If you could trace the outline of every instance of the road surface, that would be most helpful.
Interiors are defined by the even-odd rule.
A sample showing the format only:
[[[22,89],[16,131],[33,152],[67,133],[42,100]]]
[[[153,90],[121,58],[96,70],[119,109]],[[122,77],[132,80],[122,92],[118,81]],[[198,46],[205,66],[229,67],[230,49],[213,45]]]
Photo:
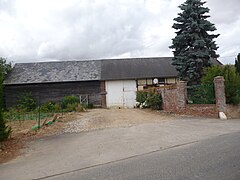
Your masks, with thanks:
[[[234,133],[220,136],[199,142],[195,142],[188,144],[148,153],[110,163],[82,169],[77,169],[59,174],[55,174],[42,178],[45,179],[60,179],[73,180],[78,179],[91,180],[95,179],[100,180],[126,180],[167,179],[189,180],[196,179],[226,180],[240,180],[240,132]]]

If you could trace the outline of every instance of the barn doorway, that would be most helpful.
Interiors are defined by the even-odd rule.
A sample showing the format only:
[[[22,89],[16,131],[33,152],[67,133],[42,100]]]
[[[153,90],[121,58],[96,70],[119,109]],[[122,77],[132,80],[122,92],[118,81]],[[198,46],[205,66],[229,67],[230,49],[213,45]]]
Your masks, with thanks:
[[[136,85],[136,81],[134,80],[119,80],[115,81],[106,81],[106,89],[107,93],[106,97],[107,105],[108,108],[112,107],[129,108],[134,108],[136,104],[136,92],[137,90]]]

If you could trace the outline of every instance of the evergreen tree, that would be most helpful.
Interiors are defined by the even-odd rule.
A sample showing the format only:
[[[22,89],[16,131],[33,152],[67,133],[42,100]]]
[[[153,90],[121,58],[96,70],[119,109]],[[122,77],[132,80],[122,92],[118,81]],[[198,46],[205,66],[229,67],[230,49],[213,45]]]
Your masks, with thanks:
[[[240,53],[239,53],[236,60],[235,61],[236,72],[239,74],[240,74]]]
[[[201,2],[201,0],[185,0],[187,1],[178,7],[183,11],[179,13],[177,18],[173,18],[175,22],[172,27],[177,30],[176,37],[172,39],[172,44],[170,47],[173,51],[174,57],[172,63],[176,68],[179,73],[180,79],[187,81],[191,84],[200,83],[200,80],[203,74],[203,68],[211,66],[210,58],[217,58],[216,50],[218,49],[217,45],[213,39],[218,37],[219,35],[210,34],[208,33],[216,30],[215,26],[206,19],[210,16],[206,13],[209,13],[209,8],[202,6],[207,2]]]
[[[0,141],[2,141],[8,138],[8,137],[11,132],[11,128],[6,125],[6,122],[3,117],[3,81],[5,76],[7,72],[9,72],[11,68],[10,69],[11,65],[9,66],[10,65],[6,63],[6,59],[2,58],[0,58]]]

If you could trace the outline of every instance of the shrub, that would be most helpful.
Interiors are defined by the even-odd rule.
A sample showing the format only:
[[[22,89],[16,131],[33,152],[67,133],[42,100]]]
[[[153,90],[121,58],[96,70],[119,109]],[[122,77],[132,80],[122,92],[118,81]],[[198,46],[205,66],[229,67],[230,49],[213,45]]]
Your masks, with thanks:
[[[0,111],[0,141],[2,141],[8,138],[12,131],[11,132],[11,127],[7,126],[6,123],[5,119],[3,117],[3,113],[1,108]]]
[[[162,105],[162,99],[161,94],[159,94],[155,92],[139,91],[138,91],[136,96],[137,106],[138,107],[148,108],[157,109],[161,109]]]
[[[42,113],[43,112],[47,112],[45,113],[50,112],[60,112],[61,110],[61,105],[59,103],[55,103],[51,101],[49,101],[45,103],[40,107]]]
[[[32,95],[31,92],[25,92],[18,97],[17,106],[18,108],[23,110],[30,111],[34,110],[35,109],[37,105],[36,101]]]
[[[204,74],[205,74],[203,78],[201,80],[202,84],[213,84],[214,77],[219,76],[223,76],[225,80],[225,86],[226,100],[228,104],[239,104],[240,102],[240,76],[237,72],[236,74],[236,67],[235,67],[231,65],[227,65],[225,66],[213,66],[206,69],[205,68]]]
[[[73,96],[65,96],[62,101],[63,108],[67,108],[67,105],[70,104],[78,104],[80,101],[79,97],[75,96],[71,95]]]
[[[67,105],[65,109],[68,113],[69,112],[76,111],[77,106],[78,108],[79,103],[72,103],[70,104],[71,103],[67,104]]]
[[[155,93],[151,93],[153,92],[149,93],[148,92],[148,97],[146,101],[147,104],[150,108],[155,109],[161,109],[162,107],[162,99],[161,94]]]
[[[50,101],[47,102],[43,104],[42,104],[40,108],[41,112],[53,112],[54,110],[54,103]]]
[[[187,90],[188,96],[188,103],[199,104],[215,104],[215,98],[214,85],[212,84],[202,84],[204,85],[199,85],[189,86]]]
[[[0,66],[0,141],[2,141],[6,139],[7,139],[11,132],[11,128],[6,125],[6,121],[4,117],[3,116],[3,83],[2,85],[3,81],[3,77],[4,75],[2,66]]]
[[[136,96],[136,101],[141,104],[145,102],[147,98],[148,94],[148,92],[144,91],[137,91]]]

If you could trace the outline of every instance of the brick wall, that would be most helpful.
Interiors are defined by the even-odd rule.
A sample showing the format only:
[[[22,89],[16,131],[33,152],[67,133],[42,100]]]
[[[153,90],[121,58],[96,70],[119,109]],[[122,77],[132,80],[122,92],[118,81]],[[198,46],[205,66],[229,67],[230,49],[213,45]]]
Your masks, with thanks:
[[[161,88],[157,90],[161,93],[163,101],[163,108],[165,111],[174,112],[172,111],[177,111],[177,91],[176,87],[168,87],[164,88]]]
[[[229,105],[229,103],[226,107],[226,114],[228,118],[240,118],[240,105]]]
[[[161,93],[163,100],[163,108],[165,111],[177,113],[181,114],[194,115],[208,117],[218,117],[218,112],[226,112],[226,102],[224,84],[224,78],[219,76],[214,79],[215,92],[216,104],[198,104],[190,105],[186,103],[187,101],[187,93],[186,82],[181,81],[177,84],[175,88],[162,88],[158,89],[158,92]]]
[[[165,111],[174,112],[178,112],[186,109],[186,83],[182,81],[181,81],[175,86],[171,86],[160,88],[158,90],[159,93],[161,93],[163,100],[163,108]]]
[[[181,113],[189,115],[192,115],[204,117],[208,117],[217,118],[218,116],[218,112],[216,108],[216,105],[214,104],[188,104],[186,109],[185,112],[179,112]]]

